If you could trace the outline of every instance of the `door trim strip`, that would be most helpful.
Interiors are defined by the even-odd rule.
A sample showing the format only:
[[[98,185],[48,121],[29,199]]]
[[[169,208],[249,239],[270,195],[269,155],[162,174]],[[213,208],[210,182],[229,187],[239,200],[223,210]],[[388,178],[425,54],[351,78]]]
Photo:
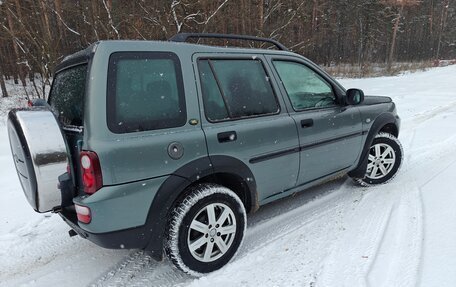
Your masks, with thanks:
[[[269,153],[264,155],[254,157],[249,160],[249,163],[254,164],[265,161],[283,156],[289,155],[295,153],[308,149],[332,143],[346,139],[367,134],[367,132],[363,131],[365,132],[358,132],[345,135],[335,138],[329,139],[322,141],[314,143],[304,145],[276,152]]]

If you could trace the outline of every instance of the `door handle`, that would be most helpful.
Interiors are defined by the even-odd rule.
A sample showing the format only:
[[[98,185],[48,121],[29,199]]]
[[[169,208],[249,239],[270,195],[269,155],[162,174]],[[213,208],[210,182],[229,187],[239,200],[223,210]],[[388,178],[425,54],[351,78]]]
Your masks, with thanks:
[[[229,131],[227,132],[218,133],[217,135],[217,138],[220,144],[221,143],[235,141],[236,141],[237,137],[237,133],[234,131]]]
[[[303,128],[307,128],[313,126],[313,119],[303,119],[305,120],[301,120],[301,127]]]

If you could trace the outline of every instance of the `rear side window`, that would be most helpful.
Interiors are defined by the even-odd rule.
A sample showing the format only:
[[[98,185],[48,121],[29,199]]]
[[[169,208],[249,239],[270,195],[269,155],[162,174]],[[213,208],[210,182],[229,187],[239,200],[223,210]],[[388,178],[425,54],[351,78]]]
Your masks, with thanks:
[[[238,60],[225,59],[221,60],[212,60],[207,59],[198,61],[206,118],[211,121],[217,121],[264,115],[274,114],[280,110],[267,74],[263,66],[261,61],[252,59]]]
[[[180,63],[178,58],[174,53],[158,52],[143,52],[135,53],[130,52],[126,53],[115,53],[111,55],[109,65],[107,107],[108,126],[111,131],[117,133],[124,133],[169,128],[183,126],[186,122],[186,113],[184,91]]]
[[[58,115],[59,121],[65,126],[83,126],[83,116],[85,97],[85,89],[87,69],[87,64],[83,64],[66,69],[56,74],[49,97],[49,103],[52,108]]]

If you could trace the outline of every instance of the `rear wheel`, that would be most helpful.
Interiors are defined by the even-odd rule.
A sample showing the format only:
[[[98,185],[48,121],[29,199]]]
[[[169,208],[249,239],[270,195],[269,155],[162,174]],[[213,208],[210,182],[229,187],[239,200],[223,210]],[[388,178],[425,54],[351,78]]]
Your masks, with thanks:
[[[222,186],[209,184],[202,184],[193,188],[185,198],[176,206],[172,212],[169,225],[166,248],[166,253],[175,266],[187,273],[196,276],[217,270],[229,262],[235,255],[243,239],[246,225],[246,211],[239,197],[231,190]]]
[[[369,150],[368,161],[365,177],[361,178],[355,179],[360,185],[366,186],[386,183],[393,179],[400,167],[403,159],[403,150],[401,145],[397,138],[390,134],[386,133],[379,133],[374,139],[372,144]]]

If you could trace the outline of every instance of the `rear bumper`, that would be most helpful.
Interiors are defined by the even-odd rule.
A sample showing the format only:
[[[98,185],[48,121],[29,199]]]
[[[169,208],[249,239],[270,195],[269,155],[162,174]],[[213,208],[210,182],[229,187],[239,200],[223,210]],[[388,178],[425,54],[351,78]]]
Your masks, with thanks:
[[[66,223],[80,236],[102,247],[112,249],[147,249],[155,259],[161,260],[163,255],[163,243],[161,242],[162,236],[154,236],[158,232],[154,226],[155,221],[159,221],[164,219],[150,215],[150,210],[152,202],[160,186],[167,177],[161,177],[137,182],[124,184],[120,185],[103,187],[94,194],[89,196],[85,195],[74,197],[67,207],[62,208],[59,214]],[[92,219],[90,223],[86,224],[78,221],[74,207],[74,203],[90,208]]]
[[[167,176],[113,186],[105,186],[92,195],[81,195],[72,199],[73,203],[90,208],[91,212],[91,219],[90,223],[86,224],[79,222],[79,226],[84,230],[91,233],[106,233],[130,229],[145,225],[147,220],[152,203],[158,190],[167,177]]]
[[[122,230],[103,233],[92,233],[85,230],[80,227],[75,213],[71,209],[71,207],[62,210],[59,214],[62,218],[79,236],[92,242],[101,247],[111,249],[148,249],[151,253],[152,257],[157,260],[162,260],[163,254],[162,250],[160,249],[161,245],[157,242],[150,242],[150,232],[146,232],[145,226],[138,227]]]

